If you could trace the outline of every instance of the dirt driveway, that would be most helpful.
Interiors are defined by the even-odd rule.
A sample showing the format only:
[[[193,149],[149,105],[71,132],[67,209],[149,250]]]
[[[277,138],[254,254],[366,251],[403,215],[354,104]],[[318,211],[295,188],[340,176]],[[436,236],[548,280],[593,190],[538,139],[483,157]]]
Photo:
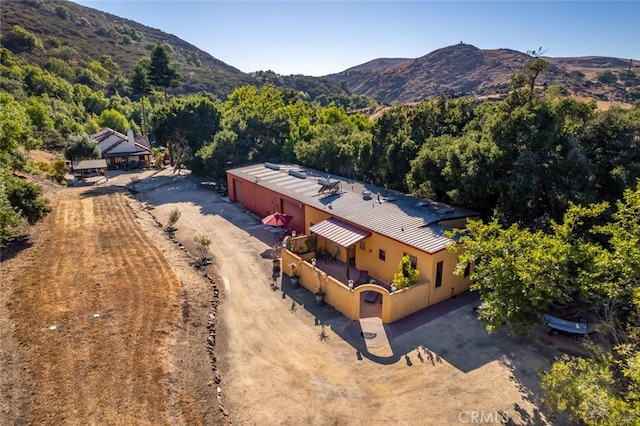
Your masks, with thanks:
[[[349,321],[328,306],[318,308],[304,289],[293,290],[279,280],[273,287],[270,260],[262,256],[275,242],[256,218],[211,192],[201,189],[195,179],[158,175],[139,183],[140,191],[154,208],[153,213],[163,223],[173,207],[181,210],[177,237],[189,247],[194,235],[205,234],[213,238],[212,251],[217,282],[223,288],[218,339],[216,345],[223,403],[234,424],[258,424],[368,425],[397,424],[443,425],[469,423],[472,418],[483,419],[486,424],[508,417],[514,424],[545,424],[549,421],[537,406],[538,370],[547,366],[551,356],[558,354],[550,347],[530,346],[526,340],[511,338],[500,332],[489,336],[474,315],[470,303],[457,309],[441,307],[425,318],[387,327],[392,354],[383,357],[367,352],[356,323]]]
[[[367,351],[356,322],[349,321],[328,306],[318,307],[305,289],[291,289],[286,282],[271,280],[271,261],[266,255],[276,241],[257,219],[213,192],[201,188],[197,179],[187,175],[174,175],[171,170],[141,174],[136,201],[124,195],[121,187],[129,182],[129,176],[119,176],[101,188],[68,188],[55,196],[54,210],[30,245],[2,262],[3,279],[0,288],[0,363],[4,374],[0,378],[0,424],[217,424],[256,425],[445,425],[474,423],[499,423],[508,418],[512,424],[552,424],[537,405],[538,373],[558,353],[556,348],[509,337],[500,332],[488,336],[474,315],[470,298],[441,305],[412,320],[385,326],[390,345],[384,354]],[[188,263],[190,258],[170,242],[154,220],[163,225],[174,207],[181,211],[176,238],[195,254],[194,236],[210,235],[213,262],[208,271],[216,283],[210,286]],[[213,320],[212,297],[219,290],[214,356],[215,375],[211,367],[209,322]],[[227,417],[217,408],[221,402]]]

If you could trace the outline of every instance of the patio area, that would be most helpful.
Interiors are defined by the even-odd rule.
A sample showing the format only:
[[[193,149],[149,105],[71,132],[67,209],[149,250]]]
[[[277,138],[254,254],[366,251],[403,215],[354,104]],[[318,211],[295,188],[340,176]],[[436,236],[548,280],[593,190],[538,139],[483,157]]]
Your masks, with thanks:
[[[338,259],[326,255],[326,251],[324,257],[321,253],[317,253],[316,263],[316,267],[344,284],[348,286],[349,279],[354,280],[354,288],[356,288],[360,285],[367,283],[375,284],[389,291],[390,291],[390,287],[389,283],[383,282],[377,279],[370,277],[367,271],[358,270],[352,265],[348,265]]]

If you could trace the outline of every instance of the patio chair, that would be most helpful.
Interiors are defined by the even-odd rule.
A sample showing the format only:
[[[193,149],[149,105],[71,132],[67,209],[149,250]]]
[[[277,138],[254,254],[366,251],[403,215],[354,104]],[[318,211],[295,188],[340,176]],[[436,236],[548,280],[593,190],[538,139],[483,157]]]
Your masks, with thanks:
[[[337,258],[340,252],[340,249],[337,247],[335,247],[331,256],[331,262],[335,263],[337,262]]]
[[[324,263],[328,263],[332,256],[325,250],[323,248],[318,254],[318,259],[319,261]]]
[[[369,276],[368,271],[364,270],[363,270],[361,271],[360,271],[359,275],[355,281],[355,286],[357,286],[363,284],[369,283]]]

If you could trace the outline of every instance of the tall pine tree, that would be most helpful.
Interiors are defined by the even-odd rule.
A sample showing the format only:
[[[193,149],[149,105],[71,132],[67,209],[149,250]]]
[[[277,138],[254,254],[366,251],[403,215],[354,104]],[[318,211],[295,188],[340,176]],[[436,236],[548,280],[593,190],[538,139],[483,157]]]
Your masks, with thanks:
[[[167,98],[167,88],[179,86],[181,77],[176,68],[175,64],[171,64],[167,50],[161,44],[157,44],[151,52],[151,61],[149,67],[149,80],[152,85],[163,88],[165,102]]]

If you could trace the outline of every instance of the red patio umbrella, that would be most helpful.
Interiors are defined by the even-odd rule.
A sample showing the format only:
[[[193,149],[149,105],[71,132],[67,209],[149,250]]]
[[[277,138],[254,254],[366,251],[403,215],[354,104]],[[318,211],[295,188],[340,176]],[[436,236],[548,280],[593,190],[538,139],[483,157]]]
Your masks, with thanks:
[[[286,226],[290,223],[293,218],[294,217],[287,214],[277,212],[263,218],[262,223],[267,225],[279,227]]]

